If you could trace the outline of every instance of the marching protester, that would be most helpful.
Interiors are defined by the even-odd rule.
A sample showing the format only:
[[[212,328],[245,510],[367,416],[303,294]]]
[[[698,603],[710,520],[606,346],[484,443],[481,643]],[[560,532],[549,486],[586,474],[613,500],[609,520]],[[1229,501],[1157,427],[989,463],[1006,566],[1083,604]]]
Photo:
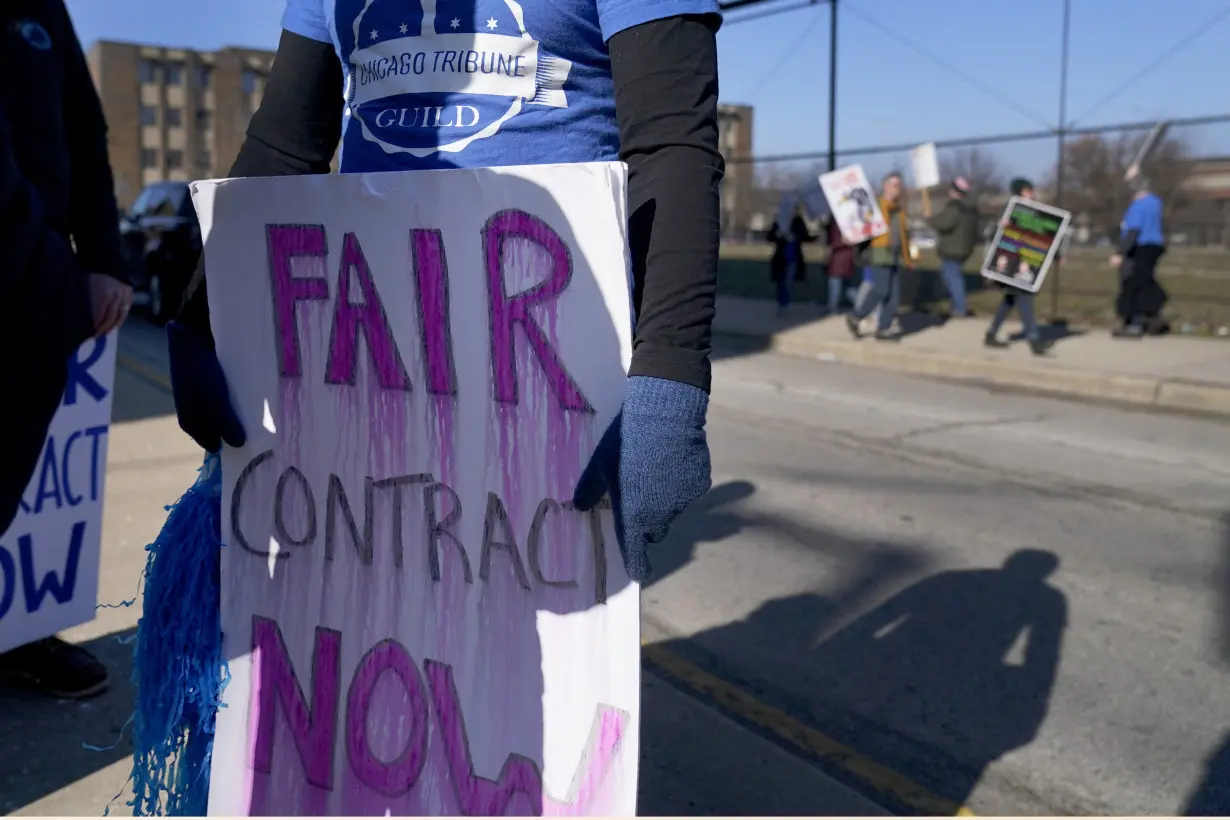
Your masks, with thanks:
[[[1007,344],[998,338],[999,331],[1014,307],[1020,316],[1023,333],[1034,355],[1045,355],[1049,345],[1041,338],[1034,311],[1034,299],[1032,293],[997,282],[994,284],[1003,291],[1003,297],[985,333],[984,342],[985,346],[993,348],[1007,348]],[[1029,200],[1035,200],[1035,192],[1032,182],[1022,177],[1012,180],[1010,187],[1011,194]]]
[[[0,7],[0,70],[7,79],[0,87],[0,236],[5,254],[0,269],[0,379],[8,386],[0,398],[0,534],[13,524],[24,492],[41,455],[46,435],[65,388],[70,358],[86,339],[106,334],[123,322],[133,301],[120,250],[119,221],[107,151],[106,123],[80,44],[62,0],[41,0]],[[87,651],[50,636],[0,655],[0,677],[20,681],[56,698],[82,698],[100,693],[108,686],[108,670]]]
[[[767,238],[774,244],[774,252],[770,262],[770,276],[776,287],[776,295],[779,315],[785,314],[791,300],[791,282],[802,282],[806,280],[806,263],[803,253],[803,243],[810,242],[816,238],[810,234],[803,216],[796,211],[787,230],[783,231],[776,221],[771,228]]]
[[[856,271],[855,257],[856,247],[847,243],[835,219],[831,215],[825,218],[825,231],[828,250],[828,258],[826,271],[827,281],[827,297],[826,308],[829,315],[839,314],[843,298],[855,279]]]
[[[891,172],[882,181],[880,207],[889,228],[887,232],[861,245],[858,263],[864,266],[866,279],[861,287],[854,307],[846,316],[847,329],[857,339],[862,337],[861,321],[878,309],[875,337],[881,340],[897,339],[889,333],[900,303],[902,270],[914,268],[910,254],[910,243],[906,215],[902,205],[903,183],[900,173]]]
[[[976,204],[970,202],[972,186],[965,177],[955,177],[949,190],[949,197],[943,208],[928,221],[937,234],[937,253],[940,259],[940,277],[950,295],[952,305],[951,316],[964,317],[968,316],[963,268],[979,239],[979,218]]]
[[[340,173],[623,160],[628,164],[628,205],[636,326],[624,406],[581,477],[574,502],[587,511],[609,493],[628,575],[639,582],[649,575],[648,546],[663,539],[673,518],[710,489],[710,459],[705,430],[720,229],[719,188],[725,166],[718,149],[716,33],[721,21],[717,0],[562,0],[516,4],[456,4],[451,12],[411,0],[388,0],[371,8],[351,3],[343,16],[322,0],[288,0],[278,52],[261,101],[229,177],[326,174],[340,138],[344,145]],[[423,18],[423,7],[431,10],[416,30],[489,31],[532,27],[537,49],[571,70],[539,72],[541,105],[468,91],[449,95],[468,116],[400,126],[380,112],[395,104],[404,113],[440,104],[412,78],[390,74],[381,89],[391,96],[347,105],[344,67],[366,43],[355,41],[361,13],[364,35],[408,29],[402,20]],[[223,442],[238,447],[247,439],[232,407],[210,328],[229,319],[209,312],[203,266],[198,266],[177,320],[167,327],[173,390],[180,425],[204,450],[217,451]]]
[[[1164,333],[1167,328],[1161,313],[1168,296],[1156,279],[1156,265],[1165,251],[1163,227],[1163,205],[1161,199],[1151,191],[1148,180],[1138,175],[1132,179],[1134,197],[1122,220],[1119,249],[1110,259],[1111,266],[1119,269],[1119,291],[1116,307],[1121,324],[1112,333],[1119,338],[1140,338],[1146,333]]]

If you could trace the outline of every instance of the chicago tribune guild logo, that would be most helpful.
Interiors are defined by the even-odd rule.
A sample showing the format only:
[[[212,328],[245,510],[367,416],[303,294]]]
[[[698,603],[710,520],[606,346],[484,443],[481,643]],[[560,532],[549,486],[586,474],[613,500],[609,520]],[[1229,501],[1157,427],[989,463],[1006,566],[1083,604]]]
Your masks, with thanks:
[[[568,107],[564,87],[572,63],[544,52],[525,26],[523,9],[516,0],[420,0],[421,20],[405,13],[406,0],[366,0],[353,22],[354,47],[349,56],[347,95],[349,114],[361,126],[363,137],[389,153],[403,153],[418,157],[461,151],[474,142],[497,134],[502,126],[529,106]]]

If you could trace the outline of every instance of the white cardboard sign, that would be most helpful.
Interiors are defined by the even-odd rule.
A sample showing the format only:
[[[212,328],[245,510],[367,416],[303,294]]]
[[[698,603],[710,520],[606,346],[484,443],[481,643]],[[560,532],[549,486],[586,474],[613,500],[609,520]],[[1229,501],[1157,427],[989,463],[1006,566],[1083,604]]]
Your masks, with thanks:
[[[101,339],[84,342],[70,363],[68,383],[13,524],[0,537],[0,653],[63,630],[93,620],[96,612],[108,438],[115,373],[117,336],[114,332]]]
[[[636,808],[640,681],[639,587],[624,572],[609,510],[581,514],[569,505],[576,480],[623,400],[632,332],[624,165],[594,164],[231,180],[193,184],[204,235],[211,315],[218,351],[249,441],[223,453],[222,624],[230,674],[214,746],[209,812],[214,815],[630,815]]]
[[[819,177],[819,183],[845,241],[855,246],[888,232],[888,225],[880,208],[878,199],[861,165],[856,164],[827,172]]]
[[[940,182],[940,174],[936,147],[935,143],[924,143],[911,150],[910,155],[913,173],[913,181],[916,188],[921,189],[927,189],[938,186]]]

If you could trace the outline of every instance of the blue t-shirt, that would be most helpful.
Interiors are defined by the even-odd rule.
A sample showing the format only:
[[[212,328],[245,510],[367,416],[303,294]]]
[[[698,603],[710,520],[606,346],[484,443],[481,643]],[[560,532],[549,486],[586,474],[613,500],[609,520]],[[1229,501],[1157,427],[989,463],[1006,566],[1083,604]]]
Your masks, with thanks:
[[[618,160],[619,137],[607,40],[621,31],[654,20],[681,15],[718,13],[718,0],[288,0],[282,23],[287,31],[334,46],[347,77],[340,171],[355,172]]]
[[[1164,245],[1164,239],[1162,223],[1162,201],[1156,194],[1148,193],[1144,197],[1134,200],[1128,208],[1121,225],[1122,236],[1131,231],[1138,231],[1136,245]]]

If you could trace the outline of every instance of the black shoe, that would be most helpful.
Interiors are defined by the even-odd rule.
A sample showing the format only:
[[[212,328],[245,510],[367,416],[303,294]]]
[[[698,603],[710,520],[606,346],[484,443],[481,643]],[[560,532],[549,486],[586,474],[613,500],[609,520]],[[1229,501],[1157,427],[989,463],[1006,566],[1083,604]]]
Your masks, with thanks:
[[[860,327],[860,320],[851,313],[845,315],[845,323],[853,338],[857,340],[862,338],[862,333]]]
[[[1009,347],[1008,344],[1000,340],[993,334],[987,333],[984,337],[984,346],[989,348],[1002,349]]]
[[[901,341],[901,335],[890,331],[878,331],[874,334],[874,338],[878,341],[895,342]]]
[[[1036,356],[1045,356],[1050,347],[1049,343],[1043,340],[1036,338],[1029,339],[1029,346],[1032,353]]]
[[[1143,338],[1144,330],[1140,325],[1134,324],[1117,327],[1113,330],[1111,335],[1116,338],[1133,339],[1139,339]]]
[[[66,699],[83,699],[101,694],[109,686],[109,675],[102,663],[86,650],[55,637],[49,637],[22,646],[0,655],[0,677],[18,682],[49,696]]]

